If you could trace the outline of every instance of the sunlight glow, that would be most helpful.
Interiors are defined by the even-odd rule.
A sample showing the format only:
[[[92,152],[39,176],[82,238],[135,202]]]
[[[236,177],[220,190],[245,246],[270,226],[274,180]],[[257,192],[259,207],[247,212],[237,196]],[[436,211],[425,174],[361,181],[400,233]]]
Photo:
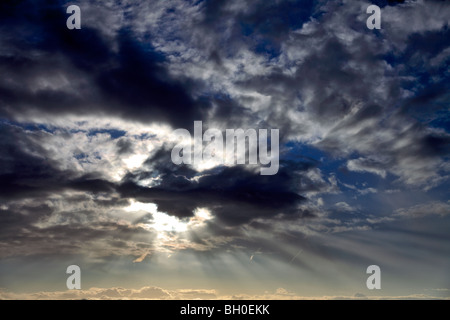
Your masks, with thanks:
[[[162,231],[168,231],[183,232],[187,231],[187,224],[183,222],[181,222],[178,218],[159,212],[157,212],[153,214],[154,222],[148,225],[157,231],[161,232]]]
[[[199,227],[204,225],[205,221],[212,219],[212,215],[210,211],[206,208],[197,208],[194,213],[194,217],[190,218],[190,219],[188,223],[189,228],[194,228]]]
[[[163,231],[172,232],[183,232],[187,231],[187,223],[181,221],[177,218],[157,211],[157,205],[152,203],[145,203],[134,201],[132,201],[130,205],[123,210],[129,212],[144,211],[152,214],[154,220],[149,223],[145,224],[149,229],[153,229],[159,232],[165,232]]]
[[[153,220],[145,224],[145,228],[153,229],[159,233],[158,238],[164,238],[163,232],[177,232],[179,233],[188,231],[188,229],[198,227],[204,225],[205,221],[212,219],[212,213],[206,208],[197,208],[194,213],[194,215],[188,222],[184,222],[177,218],[157,210],[157,205],[153,203],[144,203],[132,200],[130,205],[123,209],[127,212],[135,212],[144,211],[152,214]]]
[[[137,154],[125,159],[123,159],[123,161],[127,167],[127,169],[135,169],[141,166],[145,161],[148,157],[148,155],[144,154]]]

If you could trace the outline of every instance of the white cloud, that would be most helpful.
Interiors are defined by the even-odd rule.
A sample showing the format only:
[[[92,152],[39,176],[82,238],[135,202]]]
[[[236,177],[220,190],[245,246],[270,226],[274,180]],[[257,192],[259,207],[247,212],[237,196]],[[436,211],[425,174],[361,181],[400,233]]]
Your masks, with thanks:
[[[442,217],[450,215],[450,201],[446,202],[438,201],[431,201],[429,202],[420,204],[406,208],[401,208],[396,210],[390,215],[379,217],[374,216],[366,219],[370,224],[387,223],[399,220],[406,219],[416,219],[429,216],[438,216]]]
[[[437,215],[442,217],[450,214],[450,200],[446,203],[441,201],[434,201],[425,203],[413,206],[408,208],[404,208],[396,210],[394,216],[399,217],[419,218],[431,215]]]
[[[368,172],[379,175],[383,178],[387,177],[386,176],[386,172],[384,169],[378,168],[376,166],[377,162],[368,160],[369,159],[363,158],[358,158],[360,159],[355,159],[347,161],[347,167],[350,171],[363,172]],[[370,162],[372,162],[372,166],[370,166]]]
[[[342,211],[351,212],[356,212],[357,210],[356,208],[352,207],[347,203],[345,202],[339,202],[335,204],[335,206],[338,210]]]

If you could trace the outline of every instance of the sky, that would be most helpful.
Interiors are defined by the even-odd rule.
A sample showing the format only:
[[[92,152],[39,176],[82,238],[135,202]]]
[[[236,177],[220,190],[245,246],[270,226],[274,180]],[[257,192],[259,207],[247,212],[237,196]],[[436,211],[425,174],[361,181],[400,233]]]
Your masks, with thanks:
[[[326,0],[133,1],[129,0],[31,1],[0,1],[0,299],[292,299],[407,299],[450,298],[450,108],[450,2],[437,0],[374,1]],[[170,155],[178,141],[172,132],[177,129],[194,130],[194,121],[202,121],[204,129],[279,129],[279,171],[273,175],[260,175],[261,164],[225,164],[218,161],[176,165]],[[81,290],[68,290],[66,268],[77,264],[81,270]],[[366,8],[373,3],[381,8],[381,29],[368,29]],[[81,9],[81,29],[67,29],[67,6],[75,4]],[[381,271],[381,289],[368,290],[366,268],[377,264]]]

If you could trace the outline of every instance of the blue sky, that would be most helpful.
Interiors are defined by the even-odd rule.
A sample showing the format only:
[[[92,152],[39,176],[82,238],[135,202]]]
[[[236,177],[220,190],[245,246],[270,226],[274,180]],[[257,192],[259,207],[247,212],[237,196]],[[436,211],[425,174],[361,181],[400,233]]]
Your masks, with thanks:
[[[204,298],[292,299],[307,298],[450,298],[449,178],[450,130],[449,118],[450,8],[448,1],[407,0],[403,1],[178,1],[57,1],[50,3],[25,0],[0,4],[0,228],[0,298],[144,298],[157,299]],[[178,141],[171,132],[182,127],[193,133],[194,121],[203,121],[203,128],[232,129],[279,129],[280,139],[280,167],[277,175],[261,176],[258,165],[233,165],[214,162],[190,165],[175,165],[171,160],[171,150]],[[65,269],[73,263],[82,269],[82,291],[67,291]],[[381,267],[382,290],[368,290],[366,268],[373,263]],[[67,7],[74,3],[81,8],[81,30],[66,29]],[[367,8],[372,3],[381,7],[381,30],[366,28]]]

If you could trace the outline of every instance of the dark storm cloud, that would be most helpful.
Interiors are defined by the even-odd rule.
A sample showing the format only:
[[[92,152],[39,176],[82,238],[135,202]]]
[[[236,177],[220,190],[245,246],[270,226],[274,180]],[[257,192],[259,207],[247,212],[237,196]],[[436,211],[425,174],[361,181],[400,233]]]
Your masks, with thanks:
[[[293,162],[282,162],[279,172],[273,176],[262,176],[257,172],[251,172],[241,166],[218,168],[207,171],[203,171],[201,175],[185,166],[176,166],[171,163],[167,152],[160,152],[146,162],[153,170],[140,172],[128,176],[118,189],[122,196],[136,199],[142,202],[151,202],[158,205],[158,210],[182,218],[193,216],[195,209],[206,207],[221,221],[230,225],[243,224],[257,218],[270,218],[280,214],[291,215],[299,213],[298,205],[306,200],[300,194],[325,187],[307,177],[304,173],[315,167],[314,163],[301,161]],[[153,175],[158,176],[158,185],[150,188],[138,185],[139,181],[146,179]]]
[[[53,164],[47,160],[41,155],[45,155],[45,151],[38,145],[34,144],[28,140],[22,129],[8,125],[2,124],[0,127],[0,177],[0,197],[4,199],[9,199],[32,196],[38,197],[44,196],[50,192],[58,190],[55,184],[63,174],[56,169]],[[31,151],[26,153],[25,149]]]
[[[57,162],[51,159],[46,149],[42,147],[39,142],[49,134],[42,131],[27,132],[23,129],[19,127],[3,123],[0,126],[0,199],[9,200],[27,198],[37,198],[46,197],[67,190],[76,190],[94,193],[99,193],[103,192],[108,193],[114,190],[114,184],[105,180],[101,179],[99,174],[92,173],[82,174],[72,170],[61,170]]]
[[[370,3],[372,3],[379,6],[381,8],[385,7],[387,5],[392,5],[390,6],[401,4],[405,2],[405,0],[375,0]]]
[[[70,188],[75,190],[79,190],[94,193],[98,193],[103,192],[108,193],[113,191],[115,186],[113,183],[88,175],[86,175],[79,178],[72,180],[64,185]]]
[[[201,23],[206,28],[205,32],[211,30],[219,34],[221,29],[226,28],[225,24],[232,23],[234,37],[230,39],[230,45],[235,41],[247,41],[250,46],[253,50],[262,54],[277,55],[280,53],[281,40],[289,34],[289,31],[300,28],[310,17],[315,11],[315,4],[313,0],[305,1],[279,1],[275,2],[269,1],[243,1],[240,3],[242,10],[232,10],[229,2],[211,1],[205,1],[204,10],[204,17]],[[218,51],[213,51],[216,55]]]
[[[3,76],[0,82],[0,111],[3,116],[14,117],[19,115],[48,114],[109,114],[147,122],[162,121],[177,126],[185,126],[194,120],[202,119],[202,113],[208,109],[208,102],[194,100],[189,93],[189,85],[180,83],[171,78],[163,66],[164,56],[157,53],[149,42],[144,43],[137,41],[132,32],[124,28],[118,32],[116,39],[118,50],[114,50],[112,46],[99,30],[85,26],[80,30],[68,30],[65,25],[67,17],[64,3],[34,5],[28,1],[15,2],[1,2],[0,7],[3,22],[0,31],[4,37],[2,44],[6,49],[0,55],[0,70]],[[40,86],[45,79],[55,79],[50,86]],[[70,82],[65,86],[59,86],[61,81]],[[6,34],[15,34],[14,38],[7,37]]]

